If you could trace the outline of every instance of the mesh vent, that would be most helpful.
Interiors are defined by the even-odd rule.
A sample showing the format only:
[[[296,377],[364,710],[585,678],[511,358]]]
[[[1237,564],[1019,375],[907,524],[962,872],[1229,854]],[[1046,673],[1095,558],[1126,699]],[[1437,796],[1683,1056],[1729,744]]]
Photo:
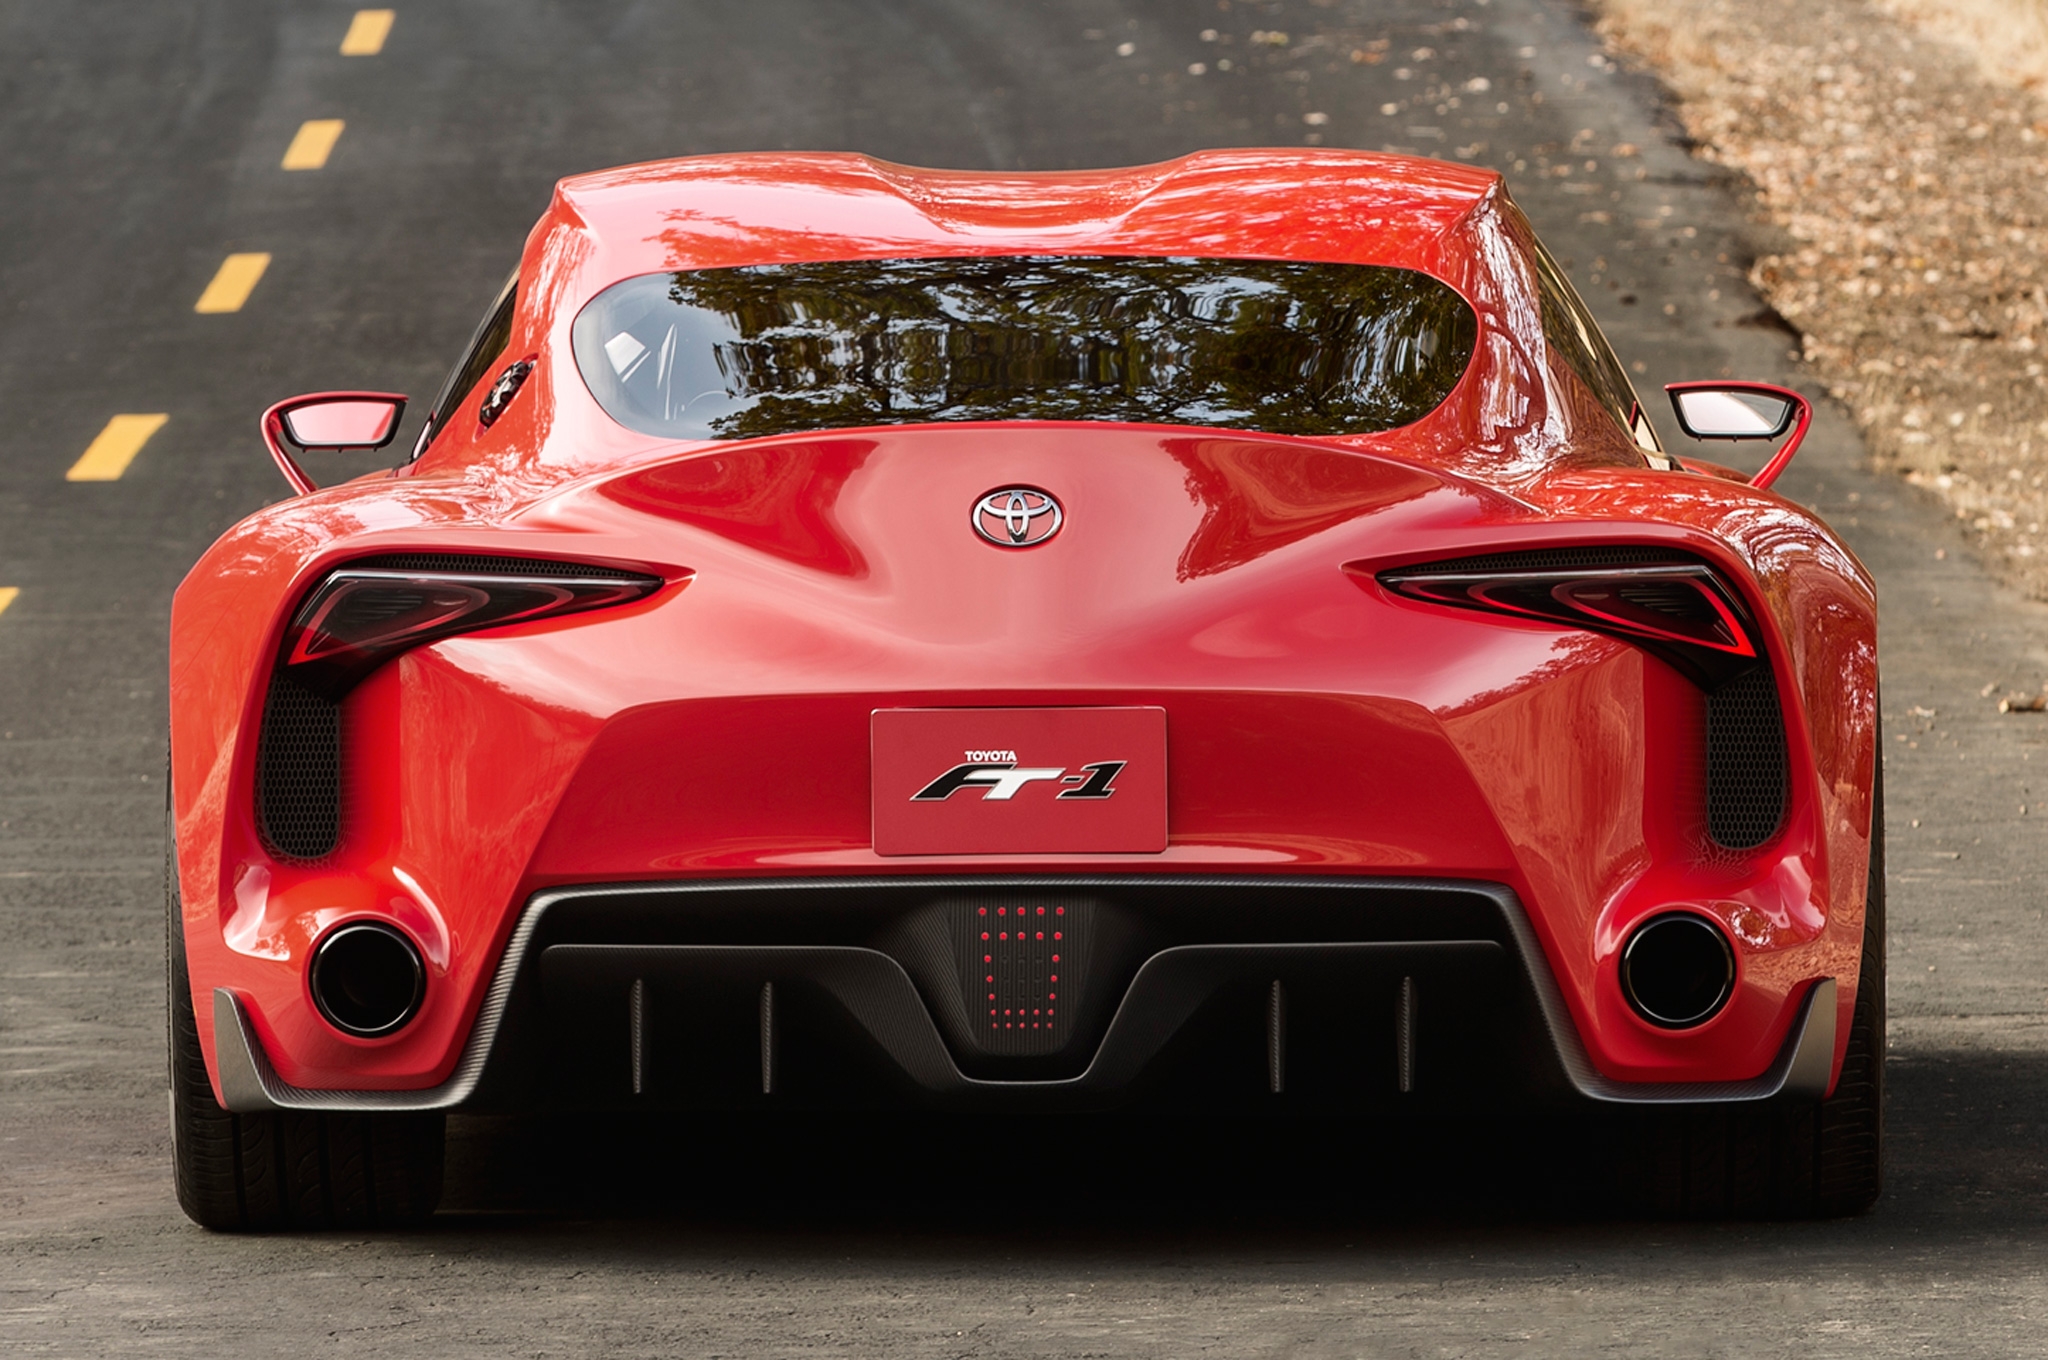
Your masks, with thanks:
[[[268,690],[258,745],[255,798],[258,827],[266,847],[279,858],[304,861],[321,859],[334,851],[341,837],[342,801],[341,705],[292,679],[281,665]],[[408,553],[367,557],[348,562],[347,567],[407,571],[451,571],[523,576],[572,576],[607,579],[643,579],[646,573],[578,562],[474,554]]]
[[[340,706],[283,675],[273,676],[266,702],[257,759],[256,798],[259,828],[267,848],[283,859],[316,860],[334,851],[340,832]]]
[[[528,576],[556,576],[569,575],[593,579],[645,579],[649,573],[580,562],[504,556],[428,553],[406,553],[360,558],[342,564],[344,568],[410,571],[446,571]]]
[[[1571,570],[1585,568],[1630,565],[1690,564],[1699,560],[1687,554],[1658,546],[1617,544],[1613,545],[1591,545],[1488,554],[1400,567],[1398,571],[1403,575],[1461,574],[1472,572],[1527,570]]]
[[[1783,820],[1787,798],[1787,764],[1782,716],[1775,680],[1768,665],[1756,665],[1712,691],[1707,700],[1707,812],[1709,837],[1717,844],[1728,849],[1749,849],[1761,845],[1777,832]]]

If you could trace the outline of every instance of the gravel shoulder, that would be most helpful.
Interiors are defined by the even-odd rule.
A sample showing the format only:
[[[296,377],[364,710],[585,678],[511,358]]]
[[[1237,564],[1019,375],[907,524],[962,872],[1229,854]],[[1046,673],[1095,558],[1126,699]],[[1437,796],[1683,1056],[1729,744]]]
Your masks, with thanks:
[[[2028,0],[2002,7],[2013,65],[1969,44],[1996,42],[1986,7],[1971,0],[1894,0],[1920,23],[1860,0],[1815,0],[1794,6],[1760,0],[1597,0],[1601,30],[1617,48],[1654,69],[1676,94],[1676,109],[1702,160],[1740,175],[1766,247],[1749,272],[1755,288],[1803,337],[1804,355],[1829,392],[1851,412],[1880,464],[1937,495],[1974,538],[1992,568],[2036,598],[2048,597],[2048,198],[2048,108],[2032,89],[2048,71],[2040,9]]]

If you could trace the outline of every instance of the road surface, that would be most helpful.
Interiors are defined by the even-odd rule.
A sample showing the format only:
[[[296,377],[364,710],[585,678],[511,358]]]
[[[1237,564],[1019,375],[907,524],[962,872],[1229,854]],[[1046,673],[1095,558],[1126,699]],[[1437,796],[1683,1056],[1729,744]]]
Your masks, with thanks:
[[[1566,0],[692,0],[440,0],[358,28],[351,3],[0,4],[0,1350],[12,1355],[936,1356],[2003,1355],[2048,1351],[2048,1006],[2039,852],[2048,796],[2048,714],[1999,715],[1986,686],[2038,689],[2048,674],[2048,612],[1993,585],[1934,506],[1868,470],[1854,430],[1829,406],[1781,490],[1823,509],[1880,578],[1891,834],[1892,1022],[1889,1191],[1868,1217],[1822,1224],[1668,1224],[1618,1218],[1582,1191],[1602,1150],[1510,1114],[1439,1141],[1402,1135],[1305,1150],[1224,1128],[1128,1128],[1105,1133],[1088,1171],[1057,1183],[984,1174],[989,1128],[864,1124],[739,1131],[455,1121],[447,1212],[422,1234],[216,1238],[184,1221],[169,1190],[161,1029],[161,825],[167,604],[175,582],[220,529],[286,491],[256,440],[255,415],[279,396],[321,388],[435,389],[561,174],[667,155],[749,149],[855,149],[915,165],[1050,169],[1148,162],[1205,146],[1321,144],[1409,149],[1498,167],[1588,296],[1645,391],[1687,377],[1805,380],[1743,278],[1760,238],[1740,190],[1688,157],[1650,79],[1609,63]]]

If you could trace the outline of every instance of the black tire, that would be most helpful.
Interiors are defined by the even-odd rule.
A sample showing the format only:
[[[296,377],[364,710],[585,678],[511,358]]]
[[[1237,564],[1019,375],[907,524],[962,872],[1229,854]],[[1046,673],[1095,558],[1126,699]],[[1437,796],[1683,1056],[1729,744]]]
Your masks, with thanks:
[[[174,1178],[179,1205],[194,1222],[217,1231],[386,1227],[416,1225],[432,1214],[441,1194],[445,1120],[440,1114],[229,1113],[216,1101],[201,1050],[188,977],[173,840],[166,857],[168,1040]]]
[[[1635,1132],[1629,1190],[1637,1210],[1665,1217],[1829,1218],[1859,1214],[1874,1204],[1882,1189],[1883,1100],[1886,1020],[1885,870],[1882,769],[1874,777],[1869,878],[1859,984],[1843,1068],[1833,1094],[1817,1106],[1740,1105],[1672,1107],[1644,1113]]]

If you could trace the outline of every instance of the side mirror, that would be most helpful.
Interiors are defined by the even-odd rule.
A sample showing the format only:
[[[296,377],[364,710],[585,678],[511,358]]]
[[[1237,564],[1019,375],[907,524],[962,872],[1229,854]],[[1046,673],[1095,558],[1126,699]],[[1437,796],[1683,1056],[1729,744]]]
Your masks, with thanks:
[[[278,467],[299,495],[318,490],[284,446],[288,443],[300,450],[368,450],[386,447],[394,437],[407,402],[405,395],[369,392],[327,392],[291,398],[268,409],[262,417],[260,430]]]
[[[1683,433],[1696,440],[1767,440],[1792,435],[1750,483],[1760,489],[1770,486],[1790,461],[1804,437],[1811,422],[1811,406],[1805,397],[1790,389],[1756,383],[1698,382],[1667,385],[1666,390]]]

